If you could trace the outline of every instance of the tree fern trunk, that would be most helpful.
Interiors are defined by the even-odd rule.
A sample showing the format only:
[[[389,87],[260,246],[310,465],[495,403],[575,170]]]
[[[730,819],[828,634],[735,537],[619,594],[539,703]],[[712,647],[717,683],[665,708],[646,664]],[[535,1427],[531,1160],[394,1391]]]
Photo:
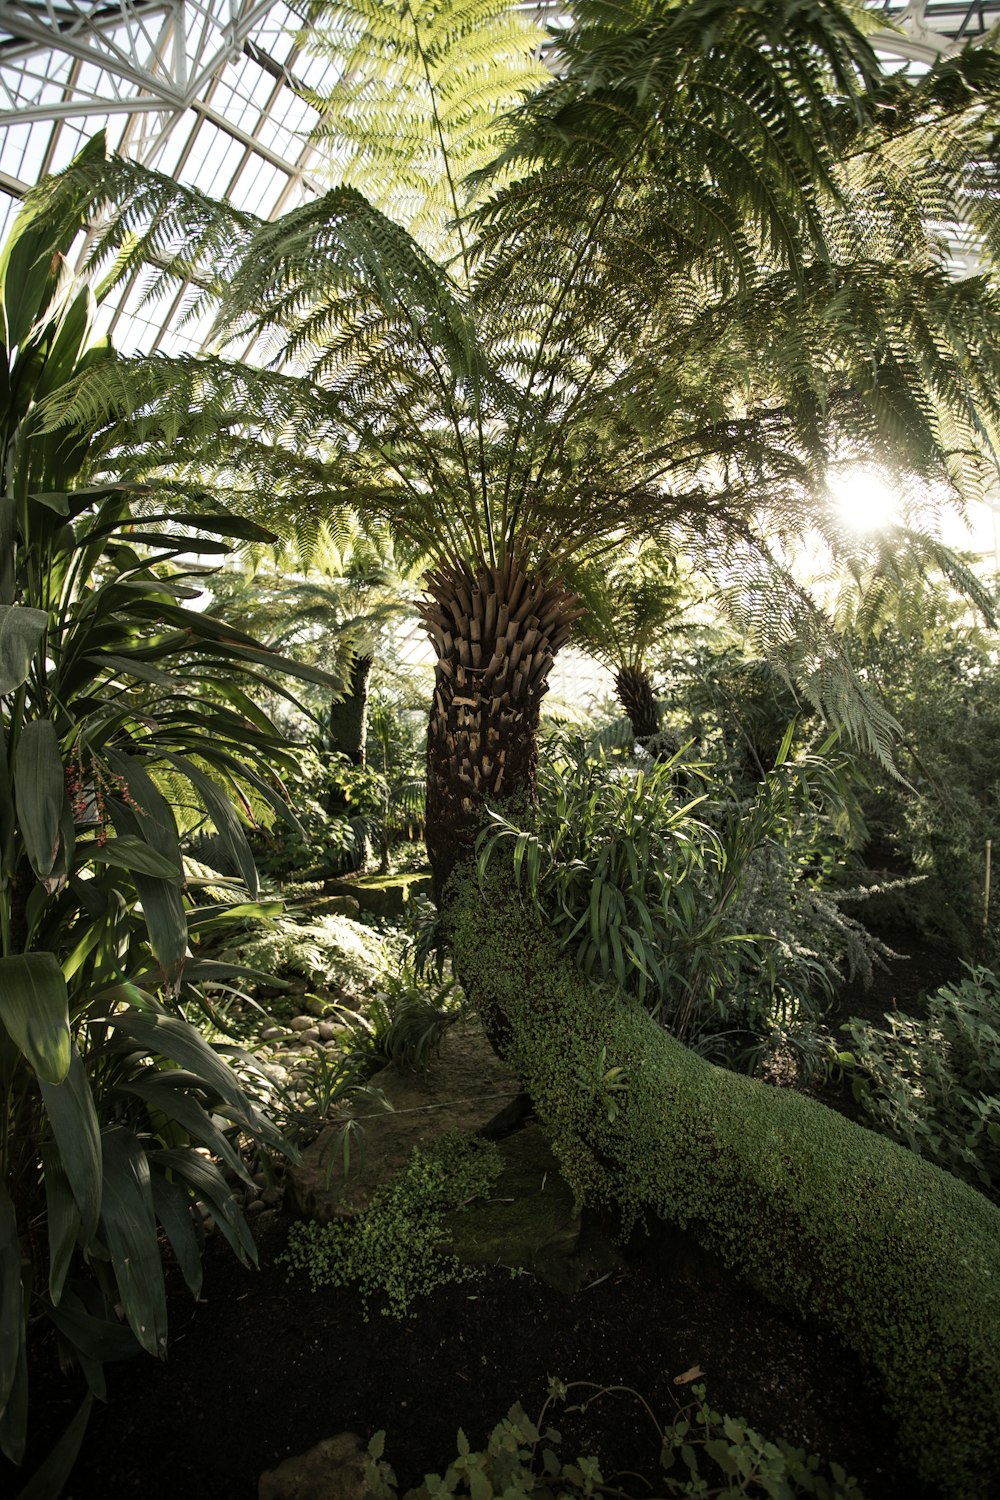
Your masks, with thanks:
[[[428,733],[427,790],[427,845],[438,896],[455,866],[472,855],[486,804],[496,806],[513,798],[534,797],[539,713],[555,654],[567,639],[576,613],[574,599],[560,583],[529,574],[510,556],[502,566],[475,568],[462,561],[428,574],[428,596],[420,611],[438,657]]]
[[[643,740],[657,734],[659,727],[659,714],[649,674],[640,666],[628,665],[618,669],[615,681],[615,691],[629,719],[636,739]]]
[[[340,700],[330,703],[330,749],[346,754],[353,765],[365,767],[368,718],[369,686],[374,659],[369,655],[359,654],[353,657],[347,693]]]

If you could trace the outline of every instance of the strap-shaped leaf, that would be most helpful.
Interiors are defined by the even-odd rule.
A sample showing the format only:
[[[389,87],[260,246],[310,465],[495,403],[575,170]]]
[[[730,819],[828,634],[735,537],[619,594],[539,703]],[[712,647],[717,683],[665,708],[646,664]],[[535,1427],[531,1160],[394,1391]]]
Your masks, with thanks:
[[[74,1416],[43,1462],[25,1486],[18,1493],[16,1500],[57,1500],[62,1494],[77,1459],[88,1424],[94,1397],[89,1391]]]
[[[130,1036],[151,1054],[162,1056],[190,1070],[221,1098],[238,1110],[249,1125],[253,1123],[253,1112],[233,1072],[212,1049],[195,1028],[181,1018],[129,1008],[115,1016],[116,1029]]]
[[[88,859],[95,864],[103,864],[162,879],[180,881],[182,872],[169,858],[135,835],[127,834],[107,841],[102,847],[95,844],[81,846],[81,853],[86,852]]]
[[[0,696],[11,693],[25,681],[29,672],[31,660],[41,641],[48,622],[47,612],[36,609],[12,605],[0,605]]]
[[[63,1167],[58,1148],[54,1142],[47,1142],[40,1148],[44,1175],[49,1254],[49,1295],[54,1305],[59,1305],[81,1224],[80,1214]]]
[[[158,1111],[181,1126],[193,1143],[207,1146],[247,1183],[252,1185],[252,1179],[235,1148],[204,1107],[181,1087],[173,1084],[176,1073],[172,1070],[162,1073],[155,1073],[123,1085],[124,1091],[136,1095],[153,1111]]]
[[[99,1123],[85,1068],[78,1050],[74,1043],[67,1076],[60,1084],[40,1083],[49,1122],[58,1149],[61,1166],[66,1175],[81,1218],[84,1243],[89,1243],[97,1229],[102,1193],[102,1160]]]
[[[228,1184],[216,1168],[196,1151],[188,1149],[163,1149],[152,1154],[154,1169],[166,1170],[185,1181],[212,1210],[217,1226],[243,1264],[258,1264],[257,1248],[245,1220],[236,1203]]]
[[[18,1047],[44,1083],[61,1084],[69,1072],[71,1063],[71,1038],[69,1026],[68,997],[64,977],[54,955],[45,951],[0,957],[0,1019]]]
[[[20,1464],[24,1456],[27,1433],[28,1399],[28,1376],[26,1350],[27,1340],[23,1317],[15,1335],[19,1344],[13,1386],[5,1406],[0,1414],[0,1451],[16,1464]]]
[[[13,1204],[4,1185],[0,1179],[0,1412],[4,1411],[14,1389],[23,1336],[24,1308],[21,1275],[21,1253]]]
[[[189,779],[205,806],[228,853],[233,860],[250,895],[255,898],[259,892],[257,869],[242,824],[229,798],[222,787],[192,763],[189,758],[171,755],[170,761],[180,773]]]
[[[66,800],[64,767],[54,724],[48,719],[39,719],[25,725],[18,740],[14,766],[14,786],[18,822],[30,863],[39,880],[48,877],[53,869],[60,841],[60,827]]]
[[[201,1294],[203,1278],[201,1255],[197,1237],[192,1221],[189,1194],[176,1182],[171,1182],[156,1169],[150,1173],[156,1214],[170,1242],[187,1285],[196,1300]]]
[[[46,1313],[50,1320],[70,1345],[88,1360],[96,1364],[133,1357],[139,1352],[139,1346],[131,1329],[124,1324],[94,1315],[86,1310],[79,1298],[67,1289],[58,1308],[46,1303]]]
[[[115,1272],[120,1295],[129,1324],[144,1349],[156,1356],[163,1352],[167,1331],[166,1300],[147,1157],[131,1131],[121,1127],[106,1131],[102,1137],[104,1176],[101,1225]]]
[[[168,803],[138,757],[125,755],[107,748],[105,758],[114,773],[123,778],[131,800],[128,811],[134,812],[126,830],[124,823],[117,831],[134,833],[169,860],[174,870],[180,870],[180,849],[175,819]],[[141,826],[141,836],[137,831]]]

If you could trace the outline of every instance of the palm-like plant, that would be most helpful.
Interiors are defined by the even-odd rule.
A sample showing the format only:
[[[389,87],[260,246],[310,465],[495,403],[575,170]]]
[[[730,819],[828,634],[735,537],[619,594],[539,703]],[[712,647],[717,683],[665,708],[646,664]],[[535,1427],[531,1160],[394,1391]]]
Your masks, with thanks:
[[[344,502],[380,515],[431,562],[424,615],[438,658],[428,749],[428,842],[439,888],[470,851],[486,802],[532,792],[540,698],[578,608],[561,575],[570,559],[608,557],[634,534],[679,538],[717,570],[734,606],[773,638],[806,626],[817,693],[885,753],[891,725],[831,655],[818,612],[782,578],[782,545],[810,525],[839,540],[816,500],[828,461],[857,446],[883,463],[969,490],[997,429],[997,295],[988,276],[952,280],[940,226],[970,224],[990,257],[1000,245],[1000,217],[990,167],[1000,64],[991,49],[957,58],[915,84],[884,78],[850,15],[831,0],[582,1],[560,45],[564,73],[525,102],[493,172],[474,179],[471,213],[441,161],[461,235],[448,264],[354,188],[342,187],[268,225],[124,164],[85,162],[34,200],[57,213],[68,185],[83,184],[92,205],[118,201],[95,245],[198,283],[220,304],[219,337],[258,338],[284,368],[262,371],[218,359],[87,371],[48,408],[49,423],[105,420],[104,458],[128,458],[141,473],[171,464],[179,485],[213,468],[236,502],[315,517]],[[476,893],[459,883],[451,907],[456,960],[502,1045],[532,1089],[577,1188],[685,1219],[734,1264],[748,1258],[780,1298],[822,1317],[882,1368],[911,1453],[955,1497],[983,1488],[1000,1350],[981,1310],[996,1268],[996,1225],[973,1203],[884,1155],[842,1121],[830,1177],[826,1113],[701,1072],[643,1018],[573,976],[547,932],[499,886]],[[415,86],[438,88],[423,40],[447,7],[411,3]],[[889,1258],[895,1271],[890,1305],[871,1269]],[[185,421],[191,472],[176,466],[176,436]],[[612,1116],[602,1090],[609,1077],[626,1082]],[[403,132],[410,103],[403,83],[393,99]],[[113,419],[132,408],[127,442]]]
[[[191,955],[199,936],[228,919],[218,905],[195,912],[184,878],[179,823],[209,819],[223,838],[253,898],[257,882],[244,828],[260,807],[283,808],[278,771],[286,753],[273,727],[250,699],[259,672],[297,671],[329,687],[324,673],[286,661],[189,603],[200,594],[205,569],[177,559],[230,552],[219,532],[265,541],[272,535],[237,518],[159,511],[156,496],[113,484],[89,489],[78,480],[88,449],[85,432],[43,433],[38,412],[45,397],[86,370],[115,364],[110,348],[89,343],[94,295],[70,276],[65,252],[75,224],[54,223],[27,210],[18,220],[0,259],[3,347],[0,372],[0,1452],[21,1461],[27,1415],[26,1330],[41,1315],[48,1316],[100,1395],[101,1360],[139,1349],[163,1352],[167,1306],[156,1225],[167,1232],[195,1296],[202,1282],[194,1203],[212,1204],[222,1231],[245,1260],[255,1257],[253,1242],[220,1173],[201,1153],[206,1146],[246,1177],[232,1137],[239,1132],[283,1145],[226,1064],[177,1011],[176,1000],[198,999],[200,983],[230,980],[236,971]],[[77,1278],[77,1251],[89,1258],[97,1278]],[[263,914],[251,898],[239,910]]]
[[[614,673],[614,688],[636,740],[648,740],[660,730],[660,712],[652,681],[652,653],[664,644],[664,638],[678,630],[683,612],[693,601],[692,583],[684,578],[678,559],[649,544],[624,551],[603,564],[577,568],[570,574],[571,587],[585,609],[577,625],[576,640]]]
[[[491,172],[474,178],[471,214],[448,165],[442,80],[464,37],[434,31],[445,8],[411,4],[391,43],[407,61],[387,109],[404,121],[416,89],[428,106],[457,236],[446,266],[355,188],[342,187],[268,225],[120,163],[86,170],[92,202],[119,201],[95,246],[157,259],[163,276],[192,276],[220,303],[219,336],[257,337],[283,369],[161,360],[129,373],[89,372],[49,410],[52,423],[142,403],[149,416],[128,454],[140,471],[170,460],[180,481],[211,469],[229,482],[231,502],[313,516],[346,502],[389,520],[398,535],[431,560],[423,616],[439,659],[429,734],[428,841],[439,884],[469,851],[484,802],[532,790],[539,706],[554,655],[568,637],[578,608],[561,575],[571,557],[607,558],[634,533],[685,539],[766,639],[806,638],[803,660],[824,707],[885,755],[892,725],[825,636],[822,617],[782,569],[780,543],[817,525],[835,546],[843,538],[817,501],[826,463],[851,447],[969,491],[996,418],[996,293],[986,277],[952,280],[939,225],[970,222],[989,251],[998,241],[997,211],[988,187],[988,109],[1000,90],[1000,64],[989,49],[955,60],[917,84],[884,79],[854,21],[835,3],[729,6],[640,0],[612,11],[585,3],[558,42],[564,73],[526,101]],[[177,469],[173,427],[158,411],[191,408],[189,473]],[[384,8],[336,6],[315,11],[375,28]],[[121,459],[120,429],[110,425],[106,450]],[[335,131],[338,99],[327,105],[324,129]]]

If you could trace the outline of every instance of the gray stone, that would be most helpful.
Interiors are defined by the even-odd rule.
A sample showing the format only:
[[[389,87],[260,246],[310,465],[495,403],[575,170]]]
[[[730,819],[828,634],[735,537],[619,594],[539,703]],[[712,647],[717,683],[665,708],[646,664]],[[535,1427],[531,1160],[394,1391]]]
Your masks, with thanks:
[[[406,1163],[414,1147],[428,1145],[451,1130],[460,1129],[474,1133],[488,1127],[493,1118],[511,1104],[520,1091],[516,1078],[501,1064],[477,1024],[467,1023],[449,1029],[439,1053],[420,1073],[391,1064],[371,1079],[370,1086],[381,1091],[392,1110],[383,1111],[370,1101],[358,1112],[365,1129],[365,1145],[362,1162],[357,1151],[352,1152],[350,1174],[345,1180],[338,1136],[344,1118],[327,1127],[304,1152],[301,1163],[288,1168],[286,1205],[293,1214],[325,1222],[337,1217],[349,1217],[366,1208],[374,1191]]]
[[[260,1033],[261,1039],[267,1041],[283,1037],[286,1033],[283,1028],[276,1026],[271,1026],[266,1028]]]
[[[325,1042],[330,1042],[336,1040],[336,1028],[330,1022],[322,1021],[317,1028],[319,1039]]]
[[[319,1041],[321,1038],[320,1030],[316,1025],[312,1025],[307,1029],[303,1030],[300,1034],[303,1039],[310,1041]]]
[[[289,1023],[289,1030],[295,1033],[302,1033],[307,1031],[313,1027],[315,1021],[312,1017],[305,1015],[301,1015],[293,1018]]]
[[[305,1453],[288,1458],[275,1468],[261,1475],[258,1485],[258,1500],[362,1500],[366,1492],[366,1452],[356,1434],[345,1432],[333,1438],[323,1440]]]
[[[446,1249],[464,1263],[522,1269],[562,1291],[573,1292],[622,1262],[620,1257],[593,1222],[584,1222],[542,1127],[532,1123],[495,1143],[505,1165],[488,1201],[479,1199],[447,1215],[444,1221],[451,1237]]]

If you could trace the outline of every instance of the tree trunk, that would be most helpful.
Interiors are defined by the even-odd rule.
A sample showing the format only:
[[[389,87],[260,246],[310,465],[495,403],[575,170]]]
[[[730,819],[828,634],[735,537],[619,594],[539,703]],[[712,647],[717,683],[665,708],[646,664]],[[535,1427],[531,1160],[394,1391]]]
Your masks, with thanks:
[[[366,763],[366,747],[368,720],[369,685],[374,659],[367,654],[356,654],[352,661],[348,690],[343,698],[330,704],[330,748],[345,754],[354,765],[363,768]]]
[[[615,681],[615,691],[630,721],[636,740],[642,741],[658,733],[659,727],[659,714],[649,675],[640,665],[627,665],[619,668]]]
[[[920,1157],[805,1096],[715,1067],[668,1034],[630,995],[584,976],[541,915],[518,890],[514,868],[498,859],[481,887],[472,870],[454,885],[445,915],[456,969],[488,1030],[526,1089],[552,1141],[564,1175],[581,1200],[619,1208],[625,1226],[653,1215],[665,1219],[770,1297],[853,1347],[882,1384],[887,1406],[898,1425],[899,1452],[943,1500],[997,1496],[996,1434],[1000,1416],[1000,1210],[985,1197]]]
[[[556,652],[566,641],[578,612],[574,598],[559,582],[527,574],[517,559],[509,555],[501,567],[475,567],[463,561],[428,573],[428,597],[419,610],[438,657],[428,732],[426,838],[438,900],[455,866],[471,857],[487,804],[495,806],[514,798],[533,799],[535,788],[539,712]]]

